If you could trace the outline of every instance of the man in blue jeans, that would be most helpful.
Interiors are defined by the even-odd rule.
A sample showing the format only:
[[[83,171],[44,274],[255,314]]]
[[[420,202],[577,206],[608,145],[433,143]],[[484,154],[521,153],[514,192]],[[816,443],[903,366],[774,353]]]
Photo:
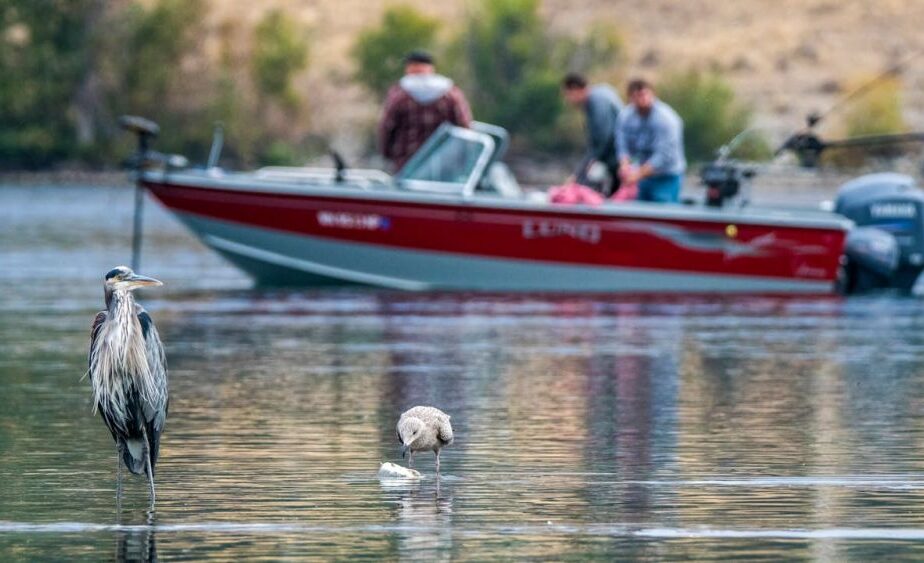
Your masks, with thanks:
[[[683,122],[674,110],[657,98],[651,85],[643,80],[637,79],[630,82],[628,88],[629,104],[619,114],[616,130],[616,142],[620,163],[619,171],[624,185],[638,184],[639,200],[655,202],[678,202],[683,174],[687,168],[683,148]]]

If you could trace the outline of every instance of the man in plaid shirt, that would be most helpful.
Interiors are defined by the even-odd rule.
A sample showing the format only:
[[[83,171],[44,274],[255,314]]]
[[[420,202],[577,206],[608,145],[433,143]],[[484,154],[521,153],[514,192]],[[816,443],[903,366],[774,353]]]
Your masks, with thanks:
[[[413,154],[442,123],[447,121],[460,127],[468,127],[472,119],[470,107],[464,95],[451,79],[436,73],[432,56],[425,52],[413,51],[405,57],[405,74],[399,82],[391,87],[387,95],[382,119],[379,126],[379,147],[382,154],[392,162],[396,170],[400,169]]]

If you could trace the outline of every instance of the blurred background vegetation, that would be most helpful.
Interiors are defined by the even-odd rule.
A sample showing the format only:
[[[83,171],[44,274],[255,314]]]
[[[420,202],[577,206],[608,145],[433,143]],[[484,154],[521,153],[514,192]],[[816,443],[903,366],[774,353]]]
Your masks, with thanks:
[[[326,141],[311,123],[323,103],[302,86],[320,49],[312,40],[312,30],[283,9],[265,10],[258,19],[237,18],[206,30],[210,6],[208,0],[0,0],[0,74],[0,169],[45,169],[53,167],[113,167],[132,147],[116,126],[116,117],[125,113],[147,116],[161,124],[160,150],[184,153],[196,161],[205,160],[214,124],[221,121],[226,131],[225,165],[297,164],[326,151]],[[403,54],[419,47],[435,52],[439,71],[453,78],[467,94],[477,119],[502,125],[512,132],[515,155],[567,161],[583,148],[582,115],[563,106],[558,81],[568,71],[581,71],[622,91],[629,48],[621,29],[600,23],[572,35],[556,31],[542,11],[540,0],[473,0],[462,18],[450,22],[421,12],[409,5],[390,5],[379,21],[353,35],[343,80],[361,87],[372,116],[389,85],[401,76]],[[718,147],[754,123],[752,108],[741,102],[722,71],[675,67],[653,76],[660,96],[684,117],[687,155],[692,162],[709,159]],[[897,78],[868,93],[844,119],[845,134],[863,134],[905,131]],[[764,158],[769,155],[768,140],[758,133],[740,146],[739,157]],[[369,118],[357,152],[371,153],[374,124]]]
[[[753,117],[751,109],[738,101],[730,85],[718,73],[691,71],[671,72],[661,78],[657,87],[660,98],[676,110],[684,118],[684,138],[687,158],[694,162],[707,160],[714,157],[717,149],[751,126]],[[734,153],[737,158],[761,160],[769,158],[772,152],[767,139],[758,132],[745,138]]]
[[[437,46],[437,33],[440,27],[439,20],[429,17],[406,5],[401,5],[385,9],[380,25],[364,30],[356,39],[351,54],[356,64],[355,79],[363,85],[377,98],[384,98],[388,89],[403,73],[403,58],[409,51],[417,49],[431,51],[435,51]]]
[[[845,109],[840,133],[844,136],[869,136],[908,132],[909,128],[902,113],[901,96],[901,82],[898,76],[874,77],[864,75],[856,78],[847,90],[860,93],[851,99],[849,107]],[[907,147],[895,144],[869,148],[845,148],[822,154],[823,163],[838,168],[850,170],[862,167],[871,159],[888,159],[900,156]]]
[[[81,165],[99,167],[115,164],[132,148],[116,127],[117,116],[128,113],[149,117],[161,125],[160,148],[201,158],[209,146],[213,124],[220,120],[228,130],[230,157],[240,165],[295,159],[289,144],[298,142],[288,125],[302,112],[302,98],[292,89],[292,78],[308,65],[309,35],[279,11],[269,11],[251,30],[223,29],[220,50],[213,59],[202,49],[202,24],[209,5],[203,0],[162,0],[144,5],[129,0],[20,0],[0,3],[0,18],[6,45],[0,52],[0,142],[1,166],[7,169]],[[244,53],[238,47],[241,43],[250,46]],[[251,35],[244,43],[241,34]]]

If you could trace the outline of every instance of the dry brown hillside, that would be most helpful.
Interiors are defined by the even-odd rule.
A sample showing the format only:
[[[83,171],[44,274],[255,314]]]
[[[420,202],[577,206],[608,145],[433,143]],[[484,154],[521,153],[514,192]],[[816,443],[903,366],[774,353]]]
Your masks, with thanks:
[[[741,96],[755,107],[759,124],[769,127],[778,137],[802,123],[802,116],[810,110],[824,109],[853,84],[875,74],[913,50],[924,49],[924,0],[648,0],[644,2],[620,0],[543,0],[542,9],[553,28],[578,35],[592,23],[608,22],[620,31],[627,41],[629,64],[618,73],[623,76],[640,73],[657,80],[659,72],[692,67],[720,69],[732,82]],[[396,2],[380,0],[273,0],[245,3],[238,0],[213,0],[210,28],[214,30],[232,20],[256,21],[267,9],[281,8],[305,23],[312,33],[311,69],[298,80],[309,107],[310,131],[334,137],[338,143],[353,147],[376,115],[377,103],[349,80],[352,70],[348,51],[359,30],[378,22],[383,10]],[[913,128],[924,128],[924,58],[920,56],[902,75],[906,119]],[[449,30],[460,21],[473,0],[446,0],[439,2],[408,0],[404,2],[442,19]]]

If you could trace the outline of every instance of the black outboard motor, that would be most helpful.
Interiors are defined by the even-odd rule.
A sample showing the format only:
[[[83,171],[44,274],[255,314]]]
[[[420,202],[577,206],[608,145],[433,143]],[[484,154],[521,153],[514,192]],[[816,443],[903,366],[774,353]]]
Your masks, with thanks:
[[[845,269],[846,276],[842,283],[845,291],[850,293],[883,288],[893,288],[909,293],[924,268],[924,192],[917,188],[912,177],[893,173],[881,173],[862,176],[841,185],[835,204],[835,211],[852,220],[858,226],[848,235],[845,247],[846,262]]]

